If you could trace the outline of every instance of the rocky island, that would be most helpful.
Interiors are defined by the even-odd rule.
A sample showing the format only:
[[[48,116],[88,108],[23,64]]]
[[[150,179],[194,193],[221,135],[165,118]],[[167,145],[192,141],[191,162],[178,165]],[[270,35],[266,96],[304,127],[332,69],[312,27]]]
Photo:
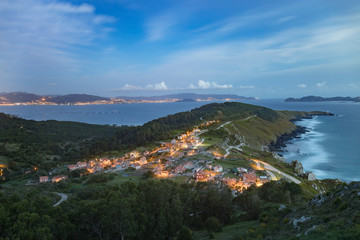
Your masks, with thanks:
[[[333,101],[344,102],[342,101],[360,102],[360,96],[356,97],[332,97],[326,98],[318,96],[305,96],[307,97],[297,98],[289,98],[285,99],[285,102],[320,102]]]

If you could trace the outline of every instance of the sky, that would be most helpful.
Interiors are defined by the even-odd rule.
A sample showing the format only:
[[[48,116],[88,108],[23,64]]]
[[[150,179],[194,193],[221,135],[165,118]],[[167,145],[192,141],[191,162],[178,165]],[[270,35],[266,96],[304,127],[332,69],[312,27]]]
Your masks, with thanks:
[[[91,0],[87,1],[71,0],[0,0],[0,92],[22,91],[40,94],[55,94],[84,93],[105,96],[151,96],[182,92],[235,94],[263,98],[298,97],[310,95],[328,96],[360,96],[360,2],[356,0],[296,0],[292,1],[264,0],[181,0]]]

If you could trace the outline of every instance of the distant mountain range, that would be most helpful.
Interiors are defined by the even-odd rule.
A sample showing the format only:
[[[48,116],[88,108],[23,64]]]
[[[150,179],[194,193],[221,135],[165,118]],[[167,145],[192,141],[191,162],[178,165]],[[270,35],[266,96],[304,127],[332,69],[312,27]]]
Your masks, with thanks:
[[[360,96],[356,97],[335,97],[325,98],[318,96],[305,96],[307,97],[297,98],[289,98],[285,99],[285,102],[316,102],[333,101],[347,101],[360,102]]]
[[[29,93],[21,92],[13,92],[9,93],[0,93],[0,104],[16,104],[39,105],[51,104],[55,105],[62,104],[115,104],[128,103],[151,102],[171,102],[194,101],[222,101],[226,100],[228,101],[235,100],[256,99],[252,97],[246,97],[234,95],[222,94],[206,94],[184,93],[175,94],[159,96],[130,97],[126,96],[122,96],[111,98],[92,95],[82,94],[72,94],[55,96],[53,95],[38,95]]]

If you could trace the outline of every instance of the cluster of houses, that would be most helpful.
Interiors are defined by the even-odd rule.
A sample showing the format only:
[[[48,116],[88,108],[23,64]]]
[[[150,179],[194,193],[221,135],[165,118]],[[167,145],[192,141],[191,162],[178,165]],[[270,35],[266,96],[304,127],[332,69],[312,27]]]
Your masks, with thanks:
[[[55,183],[59,182],[68,178],[66,175],[58,175],[56,176],[51,177],[45,176],[40,176],[39,178],[39,182],[41,183],[45,183],[50,182]]]
[[[107,158],[103,158],[87,161],[89,162],[78,162],[75,164],[67,165],[67,169],[71,172],[77,170],[85,170],[86,174],[91,174],[97,172],[103,171],[105,169],[111,168],[117,170],[123,170],[127,169],[131,167],[137,170],[143,165],[147,163],[146,157],[142,157],[134,162],[135,157],[140,153],[136,152],[132,152],[125,157],[119,158],[113,158],[111,159]],[[51,182],[49,176],[43,176],[39,177],[39,182],[42,183],[50,182],[55,183],[68,178],[64,175],[60,175],[58,176],[53,176]],[[83,176],[83,173],[79,174]]]
[[[239,168],[235,169],[235,174],[239,176],[238,178],[221,178],[218,180],[232,188],[230,189],[241,191],[248,188],[253,185],[257,186],[258,187],[263,185],[264,183],[269,181],[269,180],[268,176],[264,175],[262,176],[258,176],[256,175],[256,171],[253,169],[249,169],[239,167]]]
[[[197,154],[199,150],[198,147],[201,142],[199,136],[202,131],[198,128],[194,128],[193,131],[189,131],[168,142],[164,142],[160,147],[156,148],[152,152],[146,151],[141,153],[137,151],[133,151],[126,154],[122,157],[108,158],[105,157],[88,161],[79,162],[67,166],[68,171],[85,170],[82,174],[91,174],[105,170],[114,171],[122,171],[131,168],[134,170],[147,169],[152,169],[156,177],[168,177],[171,175],[181,175],[185,174],[192,177],[194,181],[216,181],[220,183],[228,185],[231,189],[239,191],[252,185],[261,186],[264,182],[268,181],[268,176],[263,176],[257,177],[255,170],[251,169],[240,168],[233,170],[238,177],[236,178],[227,178],[223,177],[227,171],[220,165],[211,166],[206,160],[200,160],[188,161],[179,165],[180,159],[185,156],[191,156]],[[69,178],[64,175],[60,175],[50,178],[42,175],[39,179],[40,183],[50,182],[55,183]],[[223,158],[223,155],[215,152],[211,152],[215,159]],[[210,121],[202,124],[202,126],[207,126],[217,121]]]

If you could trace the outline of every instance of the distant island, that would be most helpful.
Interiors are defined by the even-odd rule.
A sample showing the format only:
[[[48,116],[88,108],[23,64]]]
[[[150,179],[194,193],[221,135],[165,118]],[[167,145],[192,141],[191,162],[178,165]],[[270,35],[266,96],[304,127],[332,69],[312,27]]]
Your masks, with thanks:
[[[289,98],[285,99],[285,102],[317,102],[334,101],[345,101],[360,102],[360,96],[356,97],[335,97],[325,98],[318,96],[304,96],[306,97],[298,98]]]
[[[141,103],[152,103],[175,102],[184,102],[207,101],[227,101],[255,99],[256,98],[227,94],[206,94],[184,93],[174,94],[159,96],[141,96],[137,97],[121,96],[111,98],[85,94],[73,94],[53,96],[51,95],[38,95],[30,93],[20,92],[12,92],[10,93],[0,93],[0,105],[79,105],[112,104]]]

